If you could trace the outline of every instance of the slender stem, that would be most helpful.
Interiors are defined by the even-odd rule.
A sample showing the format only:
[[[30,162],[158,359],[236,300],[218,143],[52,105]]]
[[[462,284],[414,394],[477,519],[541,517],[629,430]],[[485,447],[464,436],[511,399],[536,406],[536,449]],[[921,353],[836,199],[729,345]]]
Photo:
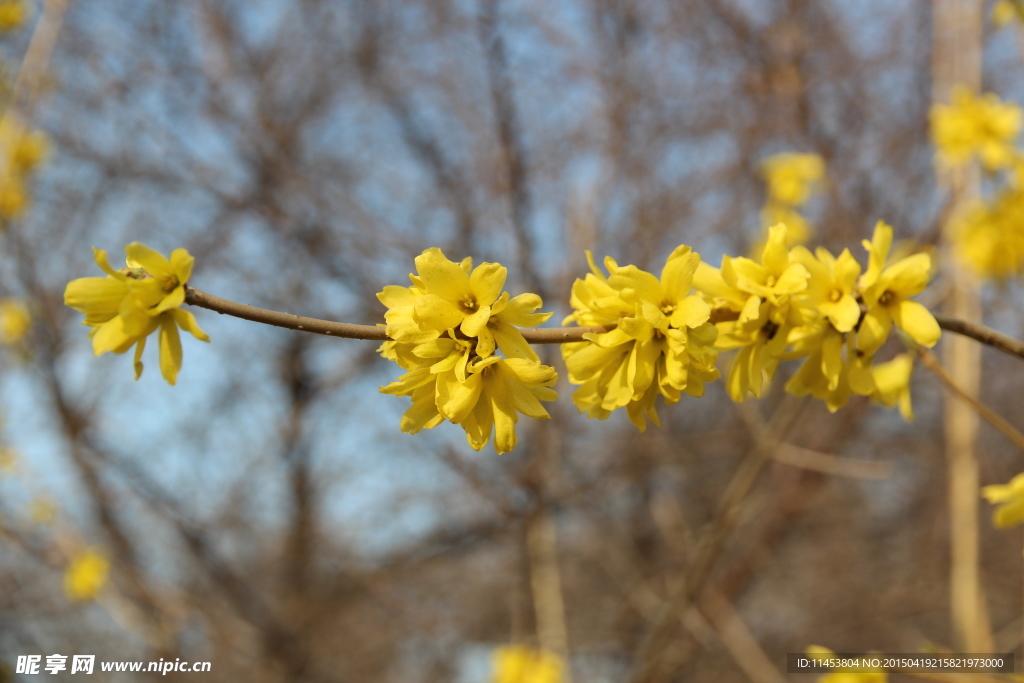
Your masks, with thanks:
[[[247,320],[300,331],[346,338],[380,341],[385,341],[389,339],[383,326],[362,325],[330,321],[274,311],[232,301],[203,292],[192,287],[186,286],[186,303]],[[611,330],[614,326],[532,329],[520,329],[524,337],[531,344],[554,344],[583,341],[583,335],[589,333],[599,333]]]
[[[958,386],[940,364],[934,354],[929,351],[921,350],[917,352],[923,364],[938,377],[945,387],[953,394],[964,401],[970,406],[983,418],[1010,440],[1020,449],[1024,451],[1024,436],[1012,425],[986,405],[966,392]]]
[[[970,338],[1009,354],[1024,359],[1024,344],[1020,341],[979,324],[966,321],[935,313],[935,318],[941,328]]]
[[[362,325],[323,320],[269,310],[235,302],[209,294],[189,286],[186,290],[186,303],[247,320],[289,329],[337,337],[381,341],[388,341],[384,326]],[[1024,359],[1024,343],[982,325],[935,313],[940,328],[968,337],[1011,355]],[[613,329],[614,325],[605,326],[521,329],[524,338],[531,344],[555,344],[584,341],[584,335],[590,333],[601,333]]]

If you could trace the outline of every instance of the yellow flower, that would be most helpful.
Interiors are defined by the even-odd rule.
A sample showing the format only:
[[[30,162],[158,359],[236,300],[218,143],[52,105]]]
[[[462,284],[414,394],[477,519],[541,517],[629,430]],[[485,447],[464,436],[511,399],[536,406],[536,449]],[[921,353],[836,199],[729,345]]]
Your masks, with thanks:
[[[57,516],[57,508],[53,501],[47,498],[38,497],[31,500],[29,511],[29,516],[34,523],[42,525],[48,525],[53,523]]]
[[[771,228],[759,263],[747,258],[723,256],[721,270],[701,262],[694,276],[694,287],[703,294],[712,307],[719,334],[716,345],[720,350],[739,349],[730,365],[727,388],[734,401],[744,401],[748,394],[761,395],[765,381],[773,376],[787,344],[788,335],[798,318],[798,311],[791,305],[793,296],[805,291],[810,274],[805,266],[791,259],[787,244],[787,225],[779,224]]]
[[[0,343],[8,345],[16,344],[24,337],[31,325],[32,319],[28,308],[24,301],[17,299],[5,299],[0,301]]]
[[[185,249],[174,249],[169,259],[140,243],[132,243],[126,247],[127,267],[119,271],[112,270],[104,250],[94,249],[96,263],[108,276],[80,278],[69,283],[65,291],[65,304],[85,314],[84,324],[90,326],[94,352],[97,356],[109,351],[120,354],[135,346],[135,375],[137,380],[142,372],[141,357],[148,335],[159,329],[160,361],[162,375],[169,384],[174,385],[183,360],[178,327],[202,341],[209,341],[209,337],[201,330],[192,314],[179,308],[185,299],[185,286],[190,276],[194,260]]]
[[[109,562],[105,556],[96,549],[90,549],[75,556],[71,561],[64,574],[64,586],[66,595],[70,600],[83,601],[95,599],[108,580]]]
[[[824,176],[825,167],[823,158],[816,154],[783,153],[774,155],[762,161],[760,169],[763,177],[767,180],[769,200],[780,204],[797,207],[805,204]]]
[[[897,405],[902,416],[908,422],[914,422],[914,416],[911,403],[910,383],[913,370],[913,359],[907,354],[900,354],[890,361],[876,365],[871,368],[872,375],[876,389],[872,396],[884,405],[891,407]]]
[[[9,473],[14,472],[17,468],[19,458],[17,449],[5,446],[0,448],[0,474]]]
[[[760,215],[761,223],[764,227],[758,243],[749,253],[756,255],[762,253],[767,240],[769,227],[783,222],[787,227],[787,248],[806,243],[813,236],[813,227],[807,219],[792,207],[775,202],[769,201],[762,209]]]
[[[1015,20],[1020,21],[1024,20],[1024,0],[999,0],[993,7],[991,15],[991,20],[996,27],[1003,27]]]
[[[1002,280],[1016,276],[1024,272],[1024,192],[1017,186],[1000,193],[991,204],[978,201],[967,206],[952,219],[951,228],[957,258],[982,277]]]
[[[681,244],[668,258],[659,278],[632,265],[622,267],[609,257],[605,263],[610,274],[607,278],[596,268],[588,252],[592,273],[574,284],[572,303],[578,310],[566,319],[586,324],[616,323],[616,328],[605,333],[585,335],[586,342],[564,344],[562,350],[572,383],[581,385],[572,398],[577,408],[592,418],[605,419],[617,408],[625,407],[633,424],[642,431],[646,428],[645,416],[660,426],[655,404],[659,393],[669,405],[678,402],[682,391],[697,396],[703,395],[704,383],[718,377],[714,364],[717,354],[713,347],[717,332],[709,322],[710,307],[700,296],[689,293],[700,256]]]
[[[818,683],[887,683],[888,677],[885,671],[866,669],[861,669],[856,671],[844,671],[831,673],[818,678]],[[835,653],[824,647],[811,645],[806,650],[807,657],[818,659],[830,659],[835,657]]]
[[[550,387],[558,380],[554,369],[543,365],[518,328],[535,326],[548,319],[551,313],[536,313],[543,303],[536,294],[522,294],[512,298],[502,290],[507,270],[498,264],[486,263],[474,268],[469,257],[458,264],[447,259],[439,248],[426,249],[416,260],[417,274],[410,276],[412,287],[387,286],[377,297],[387,307],[385,329],[390,339],[378,348],[382,356],[398,363],[407,372],[380,391],[410,398],[412,403],[399,424],[404,432],[414,434],[448,420],[463,427],[472,448],[479,450],[488,444],[493,430],[496,452],[510,452],[516,444],[515,426],[519,413],[542,419],[550,417],[538,401],[550,401],[558,397]]]
[[[861,268],[850,252],[845,248],[838,259],[822,247],[817,248],[816,256],[802,246],[797,246],[792,252],[792,258],[806,268],[810,274],[806,290],[799,295],[799,300],[802,305],[808,306],[827,319],[837,331],[843,333],[851,331],[860,319],[861,309],[855,298],[855,288]]]
[[[871,395],[876,389],[871,367],[872,357],[852,349],[848,335],[840,333],[826,320],[814,325],[797,328],[789,335],[789,341],[794,344],[795,352],[801,355],[809,354],[801,367],[790,379],[786,386],[786,391],[798,396],[809,394],[825,402],[830,412],[834,412],[845,405],[853,394]],[[847,356],[842,356],[845,347]]]
[[[1000,528],[1007,528],[1015,526],[1024,522],[1024,473],[1015,476],[1008,484],[986,486],[982,488],[982,494],[990,503],[999,505],[993,513],[993,523]]]
[[[864,240],[863,244],[869,253],[869,265],[860,282],[864,305],[868,308],[858,331],[857,348],[872,355],[885,341],[894,322],[917,343],[929,348],[935,345],[941,335],[941,331],[933,315],[922,304],[908,299],[924,290],[930,280],[931,260],[929,254],[919,253],[886,265],[893,238],[892,228],[880,220],[876,226],[871,243]]]
[[[493,657],[493,683],[559,683],[563,680],[565,665],[561,657],[553,653],[520,645],[496,648]]]
[[[417,270],[426,293],[416,299],[413,311],[413,318],[423,329],[441,332],[456,328],[469,337],[475,337],[483,331],[491,314],[491,307],[501,295],[508,269],[496,263],[483,263],[470,271],[472,262],[469,258],[459,265],[446,258],[440,249],[431,247],[415,259]]]
[[[26,0],[3,0],[0,4],[0,32],[7,32],[20,27],[26,21],[28,13],[28,8]]]
[[[12,114],[6,114],[0,121],[0,218],[15,219],[21,216],[28,207],[29,199],[27,180],[29,175],[46,155],[49,147],[48,139],[43,133],[31,130]]]
[[[987,169],[996,170],[1010,166],[1015,158],[1014,140],[1020,132],[1022,124],[1021,109],[1015,105],[1003,103],[997,96],[990,93],[976,98],[965,86],[958,86],[952,93],[953,104],[935,104],[931,112],[932,140],[937,149],[938,160],[946,167],[962,166],[977,154]]]

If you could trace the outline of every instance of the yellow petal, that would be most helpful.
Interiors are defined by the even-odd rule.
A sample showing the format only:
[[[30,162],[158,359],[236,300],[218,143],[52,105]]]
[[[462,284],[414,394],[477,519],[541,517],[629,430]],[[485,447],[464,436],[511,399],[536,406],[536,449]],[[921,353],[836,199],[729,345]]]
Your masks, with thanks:
[[[89,277],[73,280],[67,284],[64,294],[64,304],[85,314],[87,323],[103,323],[117,315],[122,301],[128,294],[128,287],[123,281],[109,277]]]
[[[624,299],[628,301],[632,301],[624,290],[630,290],[636,293],[640,300],[645,300],[651,302],[660,302],[663,297],[661,282],[655,276],[632,265],[620,268],[608,280],[610,285],[621,292]]]
[[[857,334],[857,347],[869,355],[875,353],[887,339],[891,329],[892,320],[888,307],[876,305],[868,310],[865,315]]]
[[[380,302],[389,308],[397,308],[414,305],[416,300],[417,296],[413,294],[411,288],[394,285],[389,285],[384,287],[382,291],[376,295]]]
[[[1001,506],[995,510],[993,517],[994,525],[1000,528],[1007,528],[1015,526],[1024,522],[1024,498],[1018,498]]]
[[[176,308],[183,304],[185,299],[185,289],[183,285],[179,285],[162,299],[159,304],[147,312],[152,316],[158,315],[168,310]]]
[[[767,242],[762,253],[761,262],[768,272],[778,277],[787,267],[789,260],[789,256],[787,240],[787,227],[783,222],[770,227]]]
[[[169,262],[170,260],[171,269],[181,285],[185,284],[189,281],[194,263],[194,259],[185,248],[177,248],[171,252]]]
[[[106,273],[112,277],[117,278],[122,280],[126,277],[123,273],[119,273],[111,267],[105,250],[100,249],[93,247],[94,260],[99,267]]]
[[[444,331],[458,326],[466,316],[454,303],[436,294],[428,294],[417,299],[414,308],[414,320],[422,326],[433,330]],[[462,269],[458,268],[457,264],[453,264],[461,273]]]
[[[501,320],[488,326],[498,346],[508,359],[516,358],[526,359],[538,363],[539,358],[531,346],[525,339],[520,331],[506,322]]]
[[[495,433],[495,451],[500,454],[509,452],[513,450],[517,441],[515,426],[518,418],[511,392],[506,381],[501,373],[493,373],[487,380],[486,391],[493,413]]]
[[[928,348],[934,346],[941,336],[941,331],[934,317],[924,306],[917,302],[908,300],[901,300],[892,310],[893,316],[897,325],[919,344]]]
[[[859,305],[853,297],[849,293],[843,294],[836,306],[833,307],[828,317],[838,332],[845,333],[851,331],[854,327],[860,318],[861,311]]]
[[[475,268],[471,274],[469,284],[470,290],[475,297],[479,306],[488,306],[496,300],[500,295],[507,276],[507,268],[496,263],[483,263]]]
[[[484,305],[471,315],[463,319],[460,328],[463,333],[470,337],[476,337],[486,326],[491,314],[489,305]]]
[[[482,378],[480,374],[469,374],[464,382],[453,381],[439,378],[438,383],[444,382],[446,387],[445,391],[447,399],[443,404],[438,406],[441,413],[454,423],[461,423],[474,408],[481,397],[482,383]]]
[[[138,242],[134,242],[126,246],[125,251],[129,260],[139,267],[144,268],[150,275],[155,276],[173,274],[173,269],[169,260],[161,254],[145,245]]]
[[[141,377],[143,370],[142,356],[146,343],[146,337],[142,337],[137,343],[133,363],[136,382]]]
[[[903,297],[916,295],[925,289],[930,279],[931,259],[927,253],[919,253],[902,259],[885,269],[879,281],[879,286],[884,286],[888,290]]]
[[[464,268],[446,258],[441,250],[437,248],[431,248],[424,251],[421,255],[416,257],[415,262],[420,277],[429,292],[451,302],[457,301],[470,293],[470,280],[469,276]]]
[[[134,341],[136,337],[125,332],[122,318],[118,316],[99,326],[92,338],[93,351],[97,356],[107,352],[120,352],[119,349],[127,349]]]
[[[160,358],[161,372],[165,380],[171,385],[175,385],[182,363],[182,350],[179,333],[172,316],[165,316],[160,321],[160,333],[159,337],[160,347]]]
[[[502,372],[508,375],[516,382],[529,386],[553,386],[557,381],[557,373],[554,368],[524,359],[516,358],[510,358],[502,361]]]
[[[690,247],[681,244],[670,255],[661,273],[661,283],[665,297],[672,302],[677,302],[689,294],[700,259],[699,255],[691,251]]]
[[[506,323],[520,327],[532,327],[541,324],[551,317],[552,313],[535,313],[543,304],[540,296],[530,293],[524,293],[510,299],[498,315],[498,318]]]
[[[672,326],[678,328],[686,327],[691,328],[699,327],[708,321],[711,311],[711,307],[700,297],[691,295],[686,297],[679,301],[670,318]]]
[[[183,330],[192,334],[195,338],[205,342],[209,342],[210,338],[199,326],[194,316],[191,312],[178,309],[174,309],[171,313],[176,324]]]

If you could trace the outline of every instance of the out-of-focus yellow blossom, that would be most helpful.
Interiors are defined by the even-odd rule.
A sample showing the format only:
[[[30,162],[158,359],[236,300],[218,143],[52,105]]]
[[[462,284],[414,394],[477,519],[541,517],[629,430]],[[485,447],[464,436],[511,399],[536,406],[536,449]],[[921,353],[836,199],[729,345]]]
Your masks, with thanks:
[[[998,505],[993,514],[993,524],[1000,528],[1007,528],[1015,526],[1024,522],[1024,473],[1017,475],[1008,483],[1004,485],[990,485],[982,488],[982,494],[990,503]]]
[[[0,303],[0,343],[12,345],[21,341],[31,326],[32,318],[28,307],[22,299],[2,299]]]
[[[792,296],[805,291],[810,274],[805,266],[791,259],[787,244],[787,225],[779,224],[770,228],[769,237],[759,262],[747,258],[723,256],[721,269],[715,268],[703,262],[698,265],[693,284],[704,296],[712,307],[719,333],[716,345],[720,350],[739,349],[731,363],[726,388],[734,401],[743,401],[749,393],[760,397],[765,380],[773,376],[787,344],[789,332],[797,321],[797,311],[792,305]]]
[[[792,247],[800,244],[804,244],[813,236],[813,230],[811,225],[804,216],[791,207],[773,202],[769,202],[761,209],[760,220],[763,227],[761,237],[750,253],[755,254],[761,254],[767,241],[770,226],[783,223],[787,226],[787,247]]]
[[[48,138],[41,132],[31,130],[13,114],[6,114],[0,121],[0,219],[16,219],[24,213],[29,203],[29,195],[27,187],[28,177],[45,157],[49,147]]]
[[[941,331],[933,315],[921,304],[908,298],[917,294],[925,289],[930,279],[931,261],[929,254],[919,253],[886,265],[893,238],[892,228],[880,220],[876,226],[871,242],[864,240],[863,245],[869,252],[869,265],[860,283],[864,305],[867,309],[858,331],[857,348],[872,355],[885,341],[894,322],[917,343],[929,348],[935,345],[941,335]]]
[[[977,154],[986,168],[990,170],[1005,168],[1011,165],[1015,157],[1014,142],[1020,131],[1023,122],[1020,108],[1013,104],[1004,103],[995,95],[990,93],[976,98],[965,86],[958,86],[952,93],[952,104],[935,104],[931,112],[931,131],[939,162],[948,167],[956,167],[966,163]]]
[[[951,232],[955,246],[955,256],[982,277],[1002,280],[1017,276],[1024,272],[1024,188],[1011,188],[1003,191],[990,203],[978,201],[966,207],[952,219]]]
[[[19,457],[17,450],[8,446],[0,447],[0,474],[4,474],[14,472],[17,468]]]
[[[900,354],[890,361],[875,365],[870,369],[876,389],[871,396],[887,407],[898,406],[902,417],[908,422],[914,422],[914,414],[912,408],[910,386],[913,369],[913,360],[909,354]]]
[[[414,434],[448,420],[463,427],[472,448],[479,450],[486,446],[493,430],[497,453],[512,451],[517,441],[515,427],[520,413],[541,419],[550,417],[539,401],[552,401],[558,396],[551,388],[557,380],[555,369],[543,365],[518,328],[537,326],[552,314],[535,312],[543,305],[539,295],[523,294],[512,298],[502,290],[508,270],[499,264],[484,263],[474,269],[469,257],[458,264],[446,258],[439,248],[426,249],[416,260],[417,274],[410,274],[411,287],[388,286],[376,296],[387,307],[385,329],[390,338],[378,349],[382,356],[398,363],[407,372],[380,391],[410,398],[412,403],[399,424],[403,431]]]
[[[162,375],[169,384],[175,384],[182,361],[182,351],[178,329],[186,331],[202,341],[209,341],[209,337],[201,330],[192,314],[179,308],[185,299],[185,286],[191,274],[194,258],[184,249],[174,249],[169,259],[137,241],[126,246],[127,268],[116,271],[111,267],[104,250],[94,249],[95,261],[107,276],[80,278],[69,283],[65,291],[65,304],[85,314],[84,324],[91,327],[94,354],[99,355],[109,351],[120,354],[135,346],[135,375],[138,380],[143,368],[141,358],[148,335],[159,330],[160,361]]]
[[[888,683],[888,677],[886,671],[866,669],[854,671],[833,672],[822,676],[818,678],[818,683]],[[835,653],[827,648],[811,645],[806,650],[807,657],[815,659],[835,659]]]
[[[824,176],[825,167],[824,160],[818,154],[796,153],[781,153],[769,157],[761,162],[760,171],[766,182],[770,202],[792,207],[802,207],[814,192]]]
[[[57,508],[53,501],[47,498],[37,497],[32,500],[29,507],[29,516],[33,523],[41,525],[47,525],[51,524],[56,520],[57,514]]]
[[[582,325],[616,324],[616,328],[605,333],[584,335],[588,341],[563,345],[562,350],[572,383],[580,385],[572,397],[577,408],[591,417],[605,419],[616,409],[625,407],[632,423],[643,432],[647,417],[660,426],[655,404],[658,394],[669,404],[677,403],[682,392],[697,396],[703,395],[704,383],[718,377],[714,364],[718,353],[712,348],[718,331],[708,322],[710,307],[699,295],[691,294],[692,281],[700,259],[688,246],[680,245],[668,258],[659,278],[632,265],[620,266],[611,258],[606,259],[607,277],[597,268],[588,252],[592,273],[574,283],[571,302],[576,312],[567,317],[565,322],[575,321]]]
[[[0,32],[9,32],[22,26],[28,18],[29,8],[26,0],[2,0],[0,3]]]
[[[561,657],[550,652],[520,645],[495,648],[493,656],[493,683],[559,683],[563,680],[565,665]]]
[[[996,27],[1002,27],[1007,25],[1013,21],[1024,21],[1024,0],[999,0],[993,7],[991,15],[991,20]]]
[[[77,601],[85,601],[95,599],[108,580],[109,568],[109,561],[98,549],[90,549],[75,556],[71,561],[64,574],[64,582],[65,594],[69,599]]]

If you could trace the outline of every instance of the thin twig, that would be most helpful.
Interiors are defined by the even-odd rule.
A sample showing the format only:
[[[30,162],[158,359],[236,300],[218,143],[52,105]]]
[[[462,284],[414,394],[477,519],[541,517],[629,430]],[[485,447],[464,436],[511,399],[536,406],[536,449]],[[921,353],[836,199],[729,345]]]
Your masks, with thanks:
[[[998,332],[982,325],[939,314],[933,315],[941,328],[973,339],[981,343],[992,347],[1011,355],[1024,359],[1024,343],[1018,340]]]
[[[388,341],[384,326],[363,325],[323,320],[269,310],[235,302],[203,292],[192,287],[186,287],[186,303],[247,320],[289,329],[345,338],[381,341]],[[1014,356],[1024,359],[1024,343],[1013,338],[981,325],[938,314],[934,316],[943,329],[965,336]],[[590,333],[602,333],[615,328],[614,324],[604,326],[521,329],[524,338],[531,344],[555,344],[584,341],[584,335]]]
[[[380,341],[385,341],[389,339],[383,326],[362,325],[330,321],[274,311],[232,301],[203,292],[192,287],[186,287],[186,303],[243,319],[284,328],[336,337]],[[583,335],[589,333],[603,333],[615,326],[532,329],[521,329],[524,338],[531,344],[554,344],[583,341]]]
[[[1007,437],[1020,449],[1024,451],[1024,435],[1003,418],[982,402],[969,395],[956,385],[939,363],[934,354],[929,351],[919,350],[918,354],[924,365],[936,375],[949,391],[969,404],[979,415]]]

